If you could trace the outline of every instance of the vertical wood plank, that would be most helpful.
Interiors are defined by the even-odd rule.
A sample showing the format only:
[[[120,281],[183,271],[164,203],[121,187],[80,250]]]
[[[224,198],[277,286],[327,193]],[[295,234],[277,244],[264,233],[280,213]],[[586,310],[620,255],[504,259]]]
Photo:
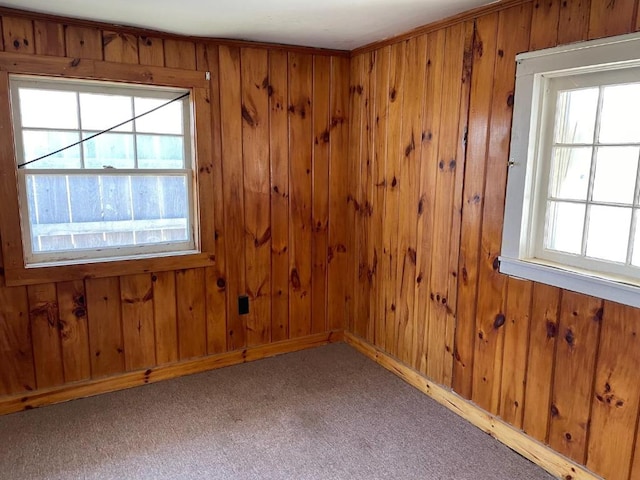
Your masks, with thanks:
[[[559,337],[556,352],[549,437],[549,445],[555,450],[580,463],[584,463],[586,459],[587,439],[593,390],[593,382],[602,314],[602,304],[601,300],[571,292],[563,291],[558,331]]]
[[[561,2],[557,38],[558,44],[564,44],[587,39],[589,27],[589,23],[591,0],[575,0],[571,1],[565,1]]]
[[[138,52],[138,40],[134,35],[111,31],[103,31],[103,37],[104,59],[107,61],[111,61],[120,63],[135,64],[139,63]]]
[[[62,362],[60,341],[58,308],[55,284],[32,285],[27,287],[30,320],[37,388],[49,388],[64,383],[64,376]]]
[[[180,270],[176,272],[177,323],[178,327],[178,348],[179,358],[182,360],[206,355],[207,347],[205,303],[205,277],[203,268]]]
[[[478,266],[481,256],[480,247],[489,128],[489,120],[491,116],[493,75],[495,66],[498,19],[497,15],[488,15],[477,20],[475,34],[469,110],[469,123],[467,137],[467,149],[463,195],[463,206],[458,271],[458,298],[454,356],[453,389],[465,398],[471,399],[474,369],[474,347],[476,335],[476,312],[478,288]]]
[[[155,343],[154,308],[153,302],[154,294],[152,280],[150,274],[120,276],[120,286],[122,317],[123,339],[126,371],[141,369],[156,365]]]
[[[120,290],[118,277],[111,278],[87,279],[85,285],[86,293],[92,378],[97,378],[124,372],[125,368],[120,302]]]
[[[417,231],[417,265],[414,309],[418,322],[415,331],[413,365],[423,374],[427,375],[427,361],[429,354],[429,303],[432,245],[434,240],[433,223],[436,200],[436,172],[438,161],[438,152],[440,136],[440,121],[442,102],[443,75],[446,41],[446,32],[444,28],[427,36],[426,85],[424,113],[421,141],[421,159]]]
[[[289,53],[289,154],[290,162],[289,209],[290,221],[289,230],[290,296],[290,334],[292,338],[308,335],[311,330],[311,293],[312,187],[312,125],[313,111],[311,102],[313,71],[313,56],[305,54]]]
[[[389,97],[390,47],[384,47],[376,52],[376,61],[374,66],[375,84],[375,95],[373,99],[373,134],[374,138],[373,157],[374,167],[373,171],[372,228],[371,240],[374,247],[373,263],[374,285],[370,300],[374,324],[374,343],[380,348],[385,348],[386,342],[386,332],[385,307],[383,285],[384,279],[381,275],[383,259],[383,232],[385,205],[385,195],[387,187],[386,170],[387,154]]]
[[[209,198],[213,205],[206,205],[206,212],[213,212],[214,228],[213,236],[216,259],[215,266],[205,268],[207,335],[207,352],[211,354],[222,353],[226,351],[226,272],[224,216],[223,175],[222,168],[220,123],[221,125],[219,55],[218,46],[210,44],[197,44],[197,70],[210,72],[210,87],[209,91],[210,109],[211,140],[210,169],[209,176],[213,178],[209,181],[212,191]]]
[[[59,315],[62,358],[65,382],[71,382],[85,380],[91,378],[91,368],[87,316],[87,307],[84,283],[81,279],[77,281],[61,282],[56,284]]]
[[[220,84],[221,135],[222,143],[222,169],[224,176],[223,188],[224,200],[224,225],[226,236],[226,257],[227,275],[226,279],[227,295],[227,350],[234,350],[246,346],[246,328],[245,317],[238,314],[238,296],[244,292],[245,285],[244,226],[243,222],[244,216],[243,171],[242,162],[242,128],[240,62],[240,53],[237,47],[219,46]]]
[[[29,320],[29,309],[26,287],[0,287],[0,366],[0,395],[9,395],[34,390],[36,386],[34,363]]]
[[[630,480],[634,480],[640,477],[640,417],[636,426],[635,451],[633,457],[632,468],[631,466]]]
[[[65,56],[64,26],[58,23],[37,20],[34,21],[35,53],[42,55]]]
[[[5,51],[19,53],[35,53],[35,44],[33,23],[30,19],[16,17],[2,16],[2,31],[5,48]]]
[[[144,36],[140,36],[138,39],[138,50],[139,62],[141,65],[160,66],[164,66],[164,47],[162,38],[157,38]]]
[[[170,39],[164,39],[164,62],[166,67],[170,67],[191,70],[196,70],[196,59],[195,44],[192,42],[184,40]]]
[[[517,428],[522,428],[525,393],[525,387],[528,353],[527,348],[529,336],[531,305],[532,299],[532,283],[511,277],[508,281],[508,294],[506,310],[505,336],[502,372],[500,415],[505,421]]]
[[[636,0],[620,0],[612,1],[596,0],[591,2],[588,38],[591,39],[622,34],[633,31],[635,26],[634,16]]]
[[[551,389],[553,378],[555,349],[558,330],[558,313],[561,293],[558,288],[540,284],[534,284],[532,295],[532,307],[530,331],[523,419],[523,430],[529,435],[544,443],[547,441],[549,421],[551,396]]]
[[[289,339],[289,222],[288,217],[289,179],[288,116],[287,112],[288,98],[288,57],[286,51],[272,50],[269,54],[269,107],[270,137],[269,144],[270,164],[271,248],[271,279],[272,283],[271,314],[272,341]]]
[[[499,409],[504,336],[506,284],[506,277],[498,273],[498,255],[500,254],[508,154],[512,111],[516,53],[525,50],[529,41],[531,4],[524,4],[499,12],[497,44],[498,52],[495,65],[490,124],[484,200],[482,219],[478,299],[476,316],[478,336],[474,357],[474,379],[472,399],[480,406],[493,413],[498,413]]]
[[[329,187],[330,195],[328,272],[328,291],[327,296],[329,329],[344,329],[347,324],[351,283],[348,278],[351,251],[346,250],[351,232],[348,221],[351,211],[348,198],[349,194],[349,143],[348,139],[349,125],[348,111],[350,59],[339,57],[331,57],[331,117]]]
[[[534,0],[531,21],[531,32],[529,46],[529,50],[538,50],[555,46],[558,42],[558,27],[559,21],[561,0]],[[573,3],[573,0],[569,2],[564,3]]]
[[[595,383],[595,391],[593,396],[588,449],[587,466],[605,478],[613,480],[627,480],[630,472],[640,396],[640,382],[638,382],[638,367],[640,363],[640,341],[637,309],[611,302],[605,301],[604,306]]]
[[[404,152],[401,137],[403,117],[403,106],[405,67],[404,60],[406,46],[405,42],[394,43],[390,48],[389,97],[389,117],[386,174],[387,188],[385,194],[385,209],[383,229],[383,252],[381,278],[385,305],[386,349],[391,355],[398,356],[398,335],[397,298],[396,290],[398,263],[398,236],[400,159]]]
[[[65,26],[65,36],[67,56],[77,58],[85,58],[99,60],[103,60],[102,36],[101,31],[96,28],[73,26]]]
[[[154,273],[151,278],[153,283],[153,298],[155,341],[155,352],[157,364],[161,365],[167,363],[175,362],[179,359],[178,350],[177,314],[176,307],[176,293],[175,272],[171,271]]]
[[[268,52],[263,49],[242,48],[241,54],[243,162],[244,174],[245,229],[246,291],[251,302],[250,311],[246,318],[247,326],[247,345],[251,346],[269,343],[271,339],[271,242],[269,145]]]

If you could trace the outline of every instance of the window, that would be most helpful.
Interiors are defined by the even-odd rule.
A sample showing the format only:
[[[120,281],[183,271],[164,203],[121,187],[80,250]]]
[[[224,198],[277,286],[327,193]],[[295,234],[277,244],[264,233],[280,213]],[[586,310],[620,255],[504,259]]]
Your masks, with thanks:
[[[640,36],[635,34],[523,54],[517,57],[516,93],[501,265],[501,272],[546,283],[627,304],[640,306],[640,121]]]
[[[144,255],[196,252],[195,231],[197,224],[194,214],[191,116],[188,90],[136,85],[12,75],[10,81],[22,238],[26,267],[65,262],[83,262]]]

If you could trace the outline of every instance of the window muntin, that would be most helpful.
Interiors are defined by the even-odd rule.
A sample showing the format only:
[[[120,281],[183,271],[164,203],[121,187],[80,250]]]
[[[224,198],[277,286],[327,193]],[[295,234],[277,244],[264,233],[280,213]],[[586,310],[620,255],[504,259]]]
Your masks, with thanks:
[[[533,218],[533,243],[530,250],[532,257],[583,269],[634,278],[640,278],[640,255],[634,253],[640,204],[639,192],[640,128],[636,122],[630,121],[628,113],[637,102],[640,108],[640,70],[635,67],[607,72],[594,72],[546,78],[538,151],[538,164],[540,181],[535,196],[535,212]]]
[[[191,116],[189,98],[185,97],[164,107],[58,153],[18,169],[18,178],[24,255],[27,267],[42,264],[129,258],[136,256],[197,252],[194,199]],[[17,166],[87,138],[162,105],[188,91],[184,89],[151,87],[107,82],[64,80],[30,76],[10,75]]]

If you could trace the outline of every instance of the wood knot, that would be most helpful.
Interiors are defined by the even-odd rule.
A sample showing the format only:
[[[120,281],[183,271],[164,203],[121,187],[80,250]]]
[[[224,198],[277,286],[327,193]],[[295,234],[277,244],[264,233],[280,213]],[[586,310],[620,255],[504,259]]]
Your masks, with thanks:
[[[220,278],[217,279],[216,284],[218,288],[222,289],[226,287],[226,283],[225,279],[220,277]]]
[[[550,321],[546,321],[546,332],[547,338],[552,339],[550,338],[555,338],[557,334],[557,326],[554,322]]]
[[[575,342],[575,337],[573,332],[571,329],[567,329],[567,330],[565,334],[565,340],[570,347],[573,347]]]
[[[506,318],[504,314],[502,313],[498,313],[500,314],[497,314],[494,321],[494,325],[493,325],[496,330],[501,327],[505,324]]]

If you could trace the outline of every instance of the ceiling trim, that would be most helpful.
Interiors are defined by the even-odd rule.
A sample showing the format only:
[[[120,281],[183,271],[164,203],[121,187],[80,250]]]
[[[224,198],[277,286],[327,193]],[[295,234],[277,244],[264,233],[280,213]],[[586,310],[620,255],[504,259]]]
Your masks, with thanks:
[[[481,16],[494,13],[511,7],[532,2],[532,0],[501,0],[494,3],[478,7],[447,18],[412,29],[395,36],[359,47],[351,51],[351,57],[366,53],[406,40],[452,26],[456,24],[471,20]]]
[[[97,29],[105,31],[113,31],[135,35],[165,39],[188,40],[199,43],[222,45],[234,47],[264,48],[280,50],[297,53],[330,56],[350,57],[350,50],[339,50],[265,42],[260,42],[245,40],[238,40],[210,37],[191,36],[176,34],[144,28],[122,25],[48,14],[0,6],[0,16],[9,16],[38,21],[43,21]]]

